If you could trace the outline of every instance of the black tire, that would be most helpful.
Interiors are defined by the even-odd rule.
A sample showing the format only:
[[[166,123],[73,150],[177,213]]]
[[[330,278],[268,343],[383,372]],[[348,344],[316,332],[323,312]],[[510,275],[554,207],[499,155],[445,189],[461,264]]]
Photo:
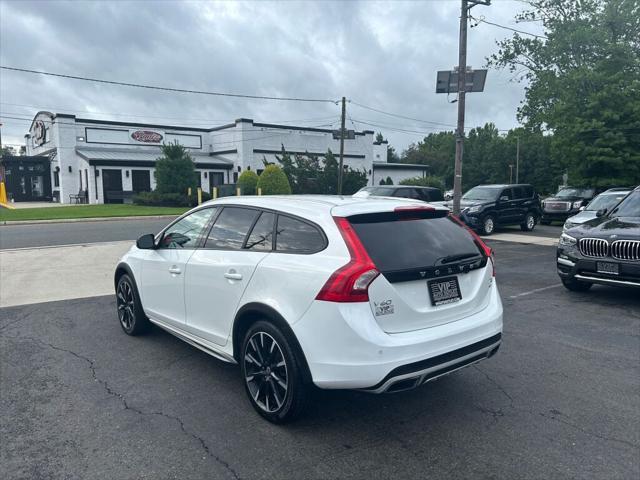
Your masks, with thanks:
[[[589,290],[593,285],[592,283],[583,282],[573,279],[562,279],[562,283],[564,287],[571,291],[576,292],[585,292]]]
[[[117,313],[120,325],[125,333],[132,336],[140,335],[148,331],[151,325],[143,310],[135,282],[128,274],[124,274],[119,278],[116,290]]]
[[[487,215],[482,219],[482,223],[479,230],[481,234],[486,235],[491,235],[495,230],[495,218],[491,215]]]
[[[525,218],[524,222],[520,225],[522,231],[528,232],[529,231],[533,231],[535,227],[536,223],[536,217],[532,212],[528,212]]]
[[[549,225],[551,224],[551,220],[541,219],[540,222],[541,225]]]
[[[287,423],[297,418],[304,411],[309,394],[309,386],[305,385],[303,373],[304,363],[298,356],[292,341],[276,325],[264,320],[260,320],[253,324],[248,330],[243,339],[240,360],[242,376],[246,392],[253,407],[262,417],[275,424]]]

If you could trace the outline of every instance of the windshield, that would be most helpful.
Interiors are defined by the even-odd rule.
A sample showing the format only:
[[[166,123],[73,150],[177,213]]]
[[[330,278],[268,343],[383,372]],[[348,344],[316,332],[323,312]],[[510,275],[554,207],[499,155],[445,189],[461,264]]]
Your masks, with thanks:
[[[640,191],[634,191],[625,198],[616,209],[613,210],[611,217],[640,217]]]
[[[502,191],[502,187],[474,187],[463,195],[462,199],[467,200],[494,201],[496,201],[500,192]]]
[[[594,189],[582,188],[564,188],[559,190],[555,197],[577,197],[588,198],[594,195]]]
[[[596,211],[604,209],[608,211],[618,203],[626,196],[628,192],[617,192],[615,193],[604,193],[598,196],[592,201],[588,204],[585,210],[592,211]]]

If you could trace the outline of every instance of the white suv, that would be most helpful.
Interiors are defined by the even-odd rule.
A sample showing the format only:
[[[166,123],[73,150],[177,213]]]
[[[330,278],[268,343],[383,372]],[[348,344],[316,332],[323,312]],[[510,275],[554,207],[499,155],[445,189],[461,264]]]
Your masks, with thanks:
[[[365,199],[325,196],[265,196],[261,197],[230,197],[208,202],[183,215],[157,235],[143,235],[118,264],[115,274],[118,315],[123,331],[132,336],[143,332],[153,323],[221,360],[240,364],[246,390],[254,408],[271,422],[285,422],[301,413],[312,384],[326,389],[359,389],[374,393],[407,390],[493,355],[500,346],[503,310],[495,279],[491,250],[443,207],[402,199]]]

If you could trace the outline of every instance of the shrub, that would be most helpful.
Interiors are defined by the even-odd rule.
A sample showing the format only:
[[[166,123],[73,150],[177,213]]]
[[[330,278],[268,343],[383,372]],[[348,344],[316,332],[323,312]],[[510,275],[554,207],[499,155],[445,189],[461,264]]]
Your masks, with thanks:
[[[259,178],[255,172],[251,170],[246,170],[238,177],[237,185],[241,190],[242,195],[255,195]]]
[[[388,185],[392,185],[394,184],[393,181],[389,175],[386,179],[386,183],[384,184]]]
[[[257,187],[261,189],[263,195],[291,194],[291,188],[286,175],[278,165],[267,165],[261,175],[260,175]]]
[[[199,177],[195,170],[195,165],[188,151],[181,145],[176,142],[172,144],[166,144],[162,146],[162,156],[158,158],[155,165],[156,191],[162,193],[171,193],[186,194],[189,187],[195,190],[199,183]]]
[[[134,204],[150,206],[167,206],[186,207],[191,206],[192,203],[186,193],[162,193],[157,191],[145,192],[141,192],[134,196],[133,200]]]
[[[423,177],[418,177],[408,178],[398,182],[402,185],[420,186],[435,187],[441,189],[443,188],[443,183],[442,179],[434,176],[427,176]]]

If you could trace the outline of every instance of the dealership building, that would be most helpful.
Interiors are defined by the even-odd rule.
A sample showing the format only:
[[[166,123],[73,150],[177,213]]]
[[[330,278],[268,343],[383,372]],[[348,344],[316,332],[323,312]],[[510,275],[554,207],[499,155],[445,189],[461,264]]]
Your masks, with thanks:
[[[283,149],[292,154],[298,153],[323,156],[330,149],[337,155],[339,148],[338,132],[329,129],[262,123],[243,118],[226,125],[210,128],[161,125],[78,118],[74,115],[39,112],[34,118],[26,138],[26,157],[3,158],[9,193],[15,201],[48,200],[64,203],[84,202],[91,203],[119,203],[128,201],[134,193],[153,190],[155,186],[154,166],[163,144],[177,142],[189,150],[200,178],[201,188],[210,193],[214,187],[235,183],[241,171],[252,170],[259,174],[264,167],[264,161],[274,162]],[[376,142],[373,131],[351,131],[344,147],[344,163],[351,168],[367,172],[369,184],[374,186],[390,176],[395,184],[404,178],[426,175],[427,166],[387,163],[387,142]]]

